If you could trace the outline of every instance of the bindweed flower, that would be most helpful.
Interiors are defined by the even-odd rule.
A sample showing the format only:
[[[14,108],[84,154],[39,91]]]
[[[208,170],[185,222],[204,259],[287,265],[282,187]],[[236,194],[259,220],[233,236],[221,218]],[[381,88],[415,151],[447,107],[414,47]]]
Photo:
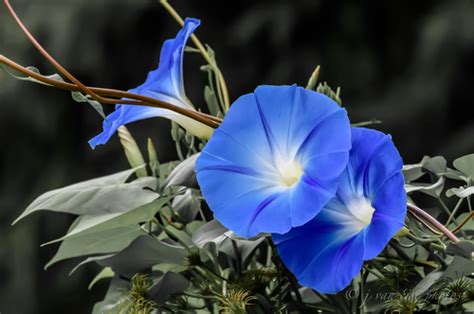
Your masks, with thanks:
[[[319,93],[294,86],[260,86],[252,93],[242,96],[232,105],[220,127],[216,130],[197,160],[196,165],[197,179],[207,203],[218,220],[225,226],[240,236],[250,237],[262,232],[285,233],[293,227],[300,226],[312,219],[335,194],[339,176],[346,166],[351,145],[350,138],[350,125],[346,111],[329,98]]]
[[[161,100],[174,105],[188,109],[195,110],[185,94],[183,82],[183,76],[182,65],[185,45],[192,32],[199,26],[200,22],[198,19],[187,18],[182,29],[180,30],[175,38],[165,41],[162,48],[158,68],[148,74],[147,78],[143,84],[133,89],[128,92],[139,94]],[[154,117],[162,117],[167,118],[176,122],[193,134],[199,137],[207,139],[212,135],[212,128],[190,118],[167,109],[142,106],[124,105],[118,104],[113,112],[103,121],[103,132],[98,135],[88,142],[93,148],[97,145],[106,143],[119,127],[128,123],[143,119]]]
[[[272,235],[281,258],[303,286],[310,287],[322,293],[336,293],[346,287],[361,269],[364,260],[369,260],[377,256],[384,248],[395,233],[403,226],[406,213],[406,196],[402,171],[402,160],[390,137],[378,131],[355,127],[352,131],[352,148],[347,168],[341,175],[336,197],[329,202],[314,219],[302,226],[293,229],[285,235]]]

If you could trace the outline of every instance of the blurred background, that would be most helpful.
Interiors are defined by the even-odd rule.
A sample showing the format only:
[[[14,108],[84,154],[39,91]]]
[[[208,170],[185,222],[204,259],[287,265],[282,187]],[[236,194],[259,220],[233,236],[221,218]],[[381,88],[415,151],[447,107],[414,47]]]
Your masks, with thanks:
[[[304,84],[317,64],[322,65],[321,78],[334,87],[341,86],[343,104],[348,110],[353,122],[376,118],[384,122],[375,128],[391,133],[406,163],[417,163],[425,155],[444,155],[450,162],[457,157],[474,152],[473,86],[474,82],[474,1],[319,1],[315,0],[285,1],[266,0],[254,1],[170,1],[182,15],[200,18],[203,22],[196,35],[215,49],[218,62],[227,80],[232,100],[262,84]],[[87,286],[99,268],[89,264],[69,277],[68,273],[77,261],[59,263],[44,272],[43,267],[56,251],[55,245],[39,248],[40,244],[63,235],[73,218],[65,215],[42,213],[33,215],[11,228],[11,223],[35,197],[44,192],[79,181],[119,171],[129,167],[116,136],[107,145],[91,150],[86,141],[101,131],[101,117],[87,105],[75,103],[67,92],[16,80],[0,70],[0,313],[88,313],[94,303],[102,299],[107,285],[103,282],[88,292]],[[101,0],[97,1],[65,0],[11,0],[21,18],[47,50],[87,85],[128,89],[141,84],[148,71],[156,67],[163,40],[173,37],[179,28],[156,0]],[[55,72],[26,40],[4,8],[0,4],[0,52],[25,66],[34,65],[47,75]],[[170,124],[165,120],[153,119],[132,124],[128,127],[144,149],[147,137],[153,137],[161,162],[175,158],[174,146],[169,137]],[[203,93],[206,75],[198,69],[204,62],[199,54],[187,54],[185,58],[185,82],[187,94],[195,105],[204,104]]]

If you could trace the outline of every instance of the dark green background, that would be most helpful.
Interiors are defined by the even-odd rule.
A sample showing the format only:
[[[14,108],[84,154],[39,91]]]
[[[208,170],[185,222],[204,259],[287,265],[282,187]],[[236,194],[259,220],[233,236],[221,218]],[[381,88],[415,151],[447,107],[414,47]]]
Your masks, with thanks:
[[[424,155],[445,155],[449,160],[474,151],[474,119],[467,109],[473,106],[474,60],[474,1],[457,1],[212,1],[171,1],[182,15],[200,18],[203,22],[197,33],[202,40],[212,46],[228,83],[232,100],[262,84],[305,84],[315,65],[322,64],[322,78],[332,86],[342,85],[342,98],[353,122],[377,118],[384,122],[376,128],[391,133],[406,163],[418,162]],[[65,232],[71,217],[58,214],[36,214],[12,228],[10,224],[37,195],[54,188],[124,169],[127,165],[116,136],[106,145],[91,151],[86,141],[100,131],[101,118],[89,106],[73,102],[67,93],[16,80],[0,71],[0,313],[87,313],[105,292],[105,282],[88,292],[87,285],[99,268],[92,265],[83,268],[68,278],[68,272],[77,261],[61,263],[44,272],[43,266],[55,252],[55,246],[39,248],[39,244],[60,236]],[[50,52],[84,82],[91,85],[128,89],[140,84],[148,71],[156,67],[162,40],[173,37],[179,28],[159,5],[158,0],[107,0],[91,1],[69,0],[11,0],[25,23]],[[0,52],[24,65],[35,65],[44,73],[54,73],[24,37],[0,5]],[[157,119],[132,124],[130,128],[142,146],[149,135],[155,140],[160,161],[165,161],[176,156],[169,138],[169,122]],[[187,54],[185,62],[186,93],[196,105],[202,104],[205,75],[198,70],[203,61],[198,54]]]

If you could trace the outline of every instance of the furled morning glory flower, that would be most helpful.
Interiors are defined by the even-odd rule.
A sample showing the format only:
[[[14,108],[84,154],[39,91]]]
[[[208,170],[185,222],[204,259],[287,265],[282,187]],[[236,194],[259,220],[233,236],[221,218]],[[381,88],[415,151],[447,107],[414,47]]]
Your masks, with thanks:
[[[311,220],[335,194],[339,175],[346,166],[351,145],[350,138],[350,125],[346,111],[325,95],[295,86],[260,86],[252,93],[242,96],[232,105],[220,127],[216,130],[202,152],[196,163],[197,179],[204,197],[215,216],[221,223],[238,235],[245,237],[250,237],[262,232],[284,233]]]
[[[192,33],[200,24],[199,20],[187,17],[182,28],[174,39],[170,39],[164,42],[161,52],[159,65],[157,69],[149,73],[145,82],[136,88],[129,90],[129,92],[143,95],[164,101],[186,109],[195,110],[187,98],[184,90],[182,64],[185,44]],[[97,145],[106,143],[121,125],[139,120],[154,117],[164,117],[173,120],[195,135],[202,138],[209,138],[212,133],[212,128],[190,118],[167,109],[151,107],[127,105],[121,105],[119,104],[103,123],[103,132],[98,135],[88,142],[93,148]]]
[[[317,216],[305,225],[293,229],[285,235],[272,235],[278,251],[283,261],[303,286],[310,287],[322,293],[336,293],[345,288],[360,271],[364,260],[369,260],[377,256],[396,232],[403,226],[406,213],[406,196],[402,171],[402,160],[390,137],[378,131],[355,127],[352,131],[352,148],[347,168],[341,175],[336,197],[326,204]]]

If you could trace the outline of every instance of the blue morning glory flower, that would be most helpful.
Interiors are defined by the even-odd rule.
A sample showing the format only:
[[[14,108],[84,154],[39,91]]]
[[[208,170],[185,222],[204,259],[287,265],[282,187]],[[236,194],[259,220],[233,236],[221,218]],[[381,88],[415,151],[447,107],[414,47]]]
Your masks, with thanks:
[[[195,110],[187,98],[184,90],[182,66],[185,44],[193,32],[199,25],[201,21],[191,18],[187,18],[182,29],[178,33],[174,39],[170,39],[164,42],[161,53],[159,65],[157,69],[149,73],[145,82],[141,85],[133,89],[129,90],[129,92],[143,95],[164,101],[186,109]],[[98,135],[88,142],[93,148],[97,145],[106,143],[119,127],[125,124],[139,120],[154,117],[164,117],[173,120],[195,135],[202,138],[209,138],[212,133],[212,128],[187,117],[167,109],[141,106],[125,105],[119,104],[103,123],[103,132]]]
[[[260,86],[252,93],[242,96],[232,105],[220,127],[215,132],[203,150],[196,163],[197,179],[204,197],[215,216],[221,223],[238,235],[245,237],[250,237],[262,232],[284,233],[311,220],[335,194],[339,176],[346,166],[351,145],[350,136],[350,125],[346,111],[325,95],[295,86]]]
[[[346,287],[359,272],[365,260],[369,260],[377,256],[396,232],[403,226],[406,213],[406,196],[402,171],[402,160],[390,137],[378,131],[355,127],[352,131],[352,148],[346,170],[341,174],[339,186],[335,198],[328,202],[317,216],[305,225],[293,229],[285,235],[272,235],[278,251],[283,261],[303,286],[310,287],[322,293],[336,293]]]

